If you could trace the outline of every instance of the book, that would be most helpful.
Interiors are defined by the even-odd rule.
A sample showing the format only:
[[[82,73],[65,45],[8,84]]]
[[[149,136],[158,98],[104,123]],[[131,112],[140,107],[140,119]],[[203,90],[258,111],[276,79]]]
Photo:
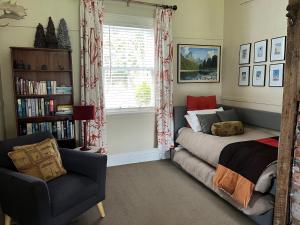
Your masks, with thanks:
[[[33,133],[32,130],[32,123],[27,123],[27,129],[26,127],[27,131],[26,133],[28,134],[28,135]]]
[[[20,118],[24,117],[23,116],[22,111],[22,100],[21,99],[17,99],[17,108],[18,112],[17,113]]]
[[[60,121],[59,121],[56,122],[57,135],[57,139],[62,139],[61,123]]]
[[[27,112],[26,107],[26,100],[24,99],[21,100],[22,113],[22,117],[26,117],[27,113],[26,115]]]
[[[40,98],[42,99],[39,101],[41,101],[40,106],[41,104],[41,116],[45,116],[45,105],[44,98]]]
[[[50,115],[54,115],[54,101],[52,98],[49,102],[49,113]]]
[[[55,138],[58,138],[57,131],[57,122],[53,122],[52,125],[52,133]]]
[[[56,87],[56,93],[59,94],[72,94],[72,87],[62,86],[58,86],[60,87]]]
[[[46,81],[47,89],[47,94],[50,95],[52,94],[51,87],[51,81]]]

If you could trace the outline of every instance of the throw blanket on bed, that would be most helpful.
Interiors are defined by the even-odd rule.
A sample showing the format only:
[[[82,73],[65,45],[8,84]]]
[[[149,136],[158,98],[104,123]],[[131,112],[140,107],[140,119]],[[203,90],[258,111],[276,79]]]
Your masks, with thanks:
[[[251,141],[240,142],[229,144],[223,149],[219,158],[219,161],[213,181],[214,186],[219,188],[230,194],[233,199],[242,205],[247,208],[255,186],[260,176],[267,167],[272,163],[277,160],[278,137],[274,137],[272,138],[268,138]]]

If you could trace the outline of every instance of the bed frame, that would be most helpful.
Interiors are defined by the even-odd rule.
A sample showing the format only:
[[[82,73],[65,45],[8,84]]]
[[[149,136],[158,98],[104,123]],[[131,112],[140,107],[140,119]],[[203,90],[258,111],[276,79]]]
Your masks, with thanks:
[[[235,109],[239,117],[243,123],[263,128],[271,129],[276,131],[280,131],[280,125],[281,115],[280,113],[270,112],[252,109],[242,108],[224,105],[218,105],[218,107],[223,107],[224,110],[231,109]],[[186,121],[184,117],[186,113],[186,106],[174,106],[174,135],[175,139],[177,138],[178,130],[181,128],[186,126]],[[261,225],[273,225],[273,218],[274,210],[271,210],[262,215],[256,216],[249,216],[252,220]],[[273,184],[268,193],[275,196],[276,190],[276,181],[274,178]],[[171,160],[175,152],[171,150]]]

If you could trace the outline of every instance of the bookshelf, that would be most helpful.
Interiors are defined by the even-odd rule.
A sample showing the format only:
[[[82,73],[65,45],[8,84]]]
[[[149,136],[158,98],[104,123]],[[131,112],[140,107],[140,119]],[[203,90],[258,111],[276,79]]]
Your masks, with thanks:
[[[59,49],[25,48],[27,47],[11,47],[12,74],[13,76],[13,88],[15,97],[16,120],[18,136],[29,134],[41,131],[48,131],[53,133],[57,140],[60,147],[76,148],[75,127],[71,109],[73,105],[73,92],[72,63],[71,50]]]

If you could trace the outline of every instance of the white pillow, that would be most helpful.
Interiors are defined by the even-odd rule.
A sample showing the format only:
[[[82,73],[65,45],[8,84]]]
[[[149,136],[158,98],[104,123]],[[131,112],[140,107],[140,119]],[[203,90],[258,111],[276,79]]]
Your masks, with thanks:
[[[186,115],[183,117],[185,117],[192,130],[195,132],[199,132],[201,129],[199,121],[196,121],[192,119],[190,115]]]
[[[221,107],[220,107],[216,109],[197,110],[191,111],[187,111],[187,114],[188,112],[190,123],[187,118],[187,120],[194,132],[200,132],[202,131],[197,115],[200,114],[214,114],[218,111],[223,111],[225,110]],[[192,123],[193,125],[193,126],[191,125]]]

